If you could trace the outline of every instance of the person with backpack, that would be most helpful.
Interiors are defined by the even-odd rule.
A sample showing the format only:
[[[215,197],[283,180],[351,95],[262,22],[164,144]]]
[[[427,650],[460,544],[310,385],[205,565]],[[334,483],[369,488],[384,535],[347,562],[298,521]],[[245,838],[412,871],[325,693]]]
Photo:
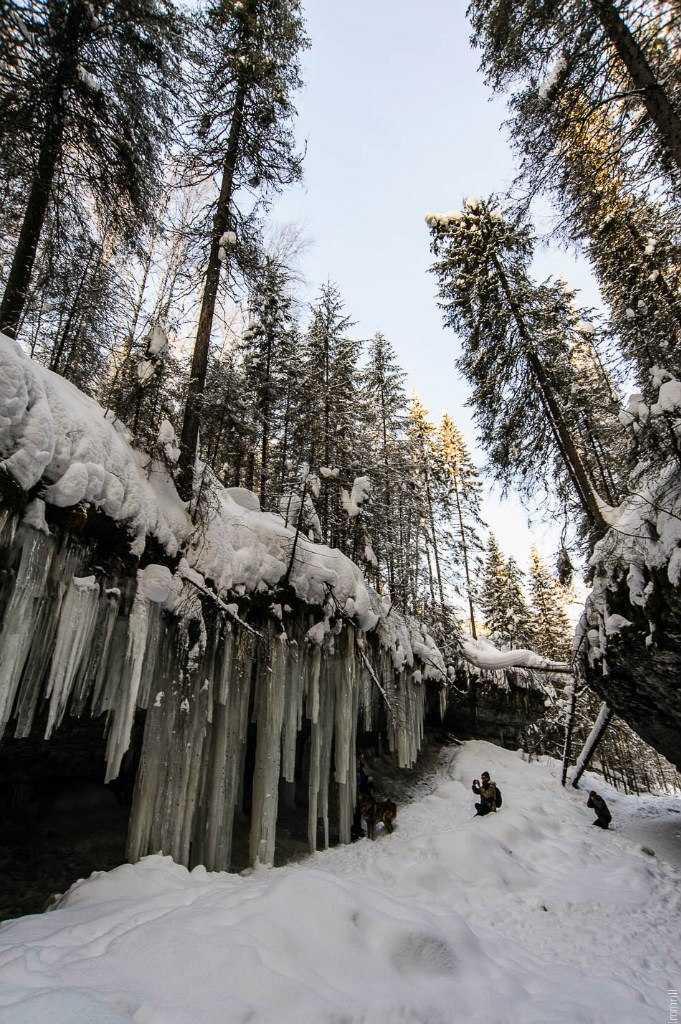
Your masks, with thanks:
[[[475,804],[476,811],[477,815],[483,816],[491,812],[496,812],[501,805],[501,795],[500,791],[496,785],[490,778],[489,772],[484,771],[481,776],[481,780],[474,779],[472,786],[472,792],[480,797],[480,802]]]
[[[587,803],[587,807],[592,808],[595,812],[597,817],[593,825],[607,830],[612,820],[611,814],[604,799],[598,794],[594,790],[590,791]]]

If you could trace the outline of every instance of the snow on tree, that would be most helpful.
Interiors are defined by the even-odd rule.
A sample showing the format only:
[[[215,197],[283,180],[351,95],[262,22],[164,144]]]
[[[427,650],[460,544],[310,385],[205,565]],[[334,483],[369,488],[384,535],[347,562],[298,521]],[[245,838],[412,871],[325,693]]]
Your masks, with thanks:
[[[531,628],[532,648],[540,653],[558,660],[567,660],[570,655],[573,631],[566,612],[566,598],[565,591],[543,562],[537,550],[532,548],[529,575],[529,587],[532,609]]]
[[[481,576],[478,599],[484,618],[486,628],[493,641],[505,648],[531,648],[533,637],[531,626],[531,615],[524,592],[524,576],[513,558],[506,560],[493,534],[489,535],[487,553]],[[555,661],[564,660],[556,654],[548,656]],[[543,648],[540,653],[546,653]]]

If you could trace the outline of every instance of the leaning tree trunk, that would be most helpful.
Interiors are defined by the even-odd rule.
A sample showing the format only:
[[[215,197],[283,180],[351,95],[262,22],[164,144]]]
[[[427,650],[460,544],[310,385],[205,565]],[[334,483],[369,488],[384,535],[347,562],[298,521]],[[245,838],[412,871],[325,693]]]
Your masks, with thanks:
[[[614,712],[609,708],[607,704],[603,703],[600,708],[598,716],[578,758],[575,771],[572,780],[572,786],[577,788],[582,775],[587,769],[614,716]]]
[[[561,784],[564,788],[566,784],[572,748],[572,739],[576,714],[577,692],[577,679],[573,676],[570,686],[568,706],[565,729],[565,737],[562,764]]]
[[[665,89],[660,83],[651,67],[641,46],[611,0],[588,0],[606,36],[629,74],[635,89],[640,92],[641,100],[651,120],[656,127],[662,142],[677,167],[681,172],[681,119],[671,102]]]
[[[181,498],[190,502],[193,494],[194,472],[201,418],[201,405],[206,383],[210,341],[217,298],[221,265],[219,252],[221,236],[229,229],[231,203],[233,192],[235,170],[241,149],[244,112],[247,90],[247,72],[243,72],[238,81],[231,124],[223,167],[221,185],[214,222],[197,331],[193,352],[189,385],[182,427],[178,469],[177,488]]]
[[[83,6],[77,0],[70,5],[62,30],[55,37],[53,49],[62,54],[50,85],[44,127],[37,161],[30,188],[25,212],[0,307],[0,331],[15,339],[26,302],[40,239],[44,225],[56,172],[62,152],[66,115],[66,95],[68,89],[77,76],[78,56],[81,26],[83,19]]]
[[[602,536],[607,528],[600,509],[590,475],[577,449],[568,426],[553,392],[546,371],[533,343],[531,336],[520,307],[514,296],[505,273],[496,255],[492,255],[492,260],[503,291],[525,347],[525,354],[528,365],[536,384],[536,390],[543,406],[558,449],[579,500],[594,532],[598,536]]]

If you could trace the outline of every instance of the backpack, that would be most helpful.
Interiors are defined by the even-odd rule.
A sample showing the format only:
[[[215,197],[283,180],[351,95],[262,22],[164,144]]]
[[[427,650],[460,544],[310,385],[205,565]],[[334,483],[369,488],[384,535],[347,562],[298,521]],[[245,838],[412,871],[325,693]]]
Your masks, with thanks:
[[[502,805],[502,795],[500,790],[498,786],[496,788],[496,808],[499,809]]]

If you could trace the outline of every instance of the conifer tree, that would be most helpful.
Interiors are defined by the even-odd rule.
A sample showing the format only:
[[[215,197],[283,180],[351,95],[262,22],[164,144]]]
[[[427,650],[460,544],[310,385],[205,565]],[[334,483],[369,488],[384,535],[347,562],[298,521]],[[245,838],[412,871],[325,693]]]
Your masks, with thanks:
[[[320,290],[319,296],[311,308],[311,319],[308,330],[302,342],[301,361],[301,400],[300,413],[295,430],[299,459],[322,471],[321,491],[319,507],[322,534],[326,542],[344,548],[348,535],[346,518],[341,511],[340,486],[351,487],[353,479],[363,468],[357,461],[358,450],[357,437],[360,381],[357,372],[360,343],[348,335],[353,324],[336,285],[328,281]]]
[[[245,382],[254,399],[253,421],[257,423],[259,436],[259,491],[261,506],[265,508],[272,497],[270,491],[274,467],[272,446],[285,396],[287,371],[292,359],[291,339],[295,337],[295,324],[293,302],[288,276],[284,268],[274,256],[266,255],[256,277],[251,296],[249,325],[243,335],[240,349]]]
[[[471,634],[476,639],[474,576],[476,567],[482,547],[479,531],[484,525],[481,512],[482,486],[479,474],[461,433],[451,418],[445,414],[440,425],[439,441],[446,491],[447,505],[451,507],[453,521],[452,528],[455,539],[454,558],[462,569],[464,592],[468,603]]]
[[[550,104],[558,94],[564,98],[563,113],[566,125],[589,132],[589,116],[607,106],[616,124],[616,141],[608,155],[624,154],[630,182],[645,182],[652,162],[658,173],[677,189],[681,174],[681,122],[679,98],[680,85],[674,32],[667,32],[668,17],[632,0],[568,0],[562,3],[549,4],[528,0],[509,3],[505,0],[471,0],[468,11],[473,28],[472,42],[483,50],[482,66],[490,83],[497,89],[514,86],[535,91],[540,102]],[[526,154],[532,149],[547,149],[541,138],[542,122],[517,119],[514,127],[519,144]]]
[[[471,385],[476,420],[496,476],[507,487],[515,478],[528,493],[539,483],[552,491],[551,464],[556,463],[567,480],[586,522],[586,531],[598,536],[605,527],[594,479],[578,445],[564,404],[570,400],[570,387],[558,387],[553,367],[559,363],[565,370],[570,362],[566,359],[573,313],[561,288],[551,284],[535,285],[529,276],[529,265],[533,251],[533,236],[527,224],[510,219],[494,200],[468,199],[463,211],[444,215],[428,214],[436,262],[432,268],[438,279],[440,301],[445,323],[461,336],[464,348],[457,364]]]
[[[566,602],[563,589],[544,564],[537,550],[533,548],[531,552],[529,583],[532,607],[532,624],[531,629],[533,650],[554,660],[567,660],[570,656],[572,632],[565,608]]]
[[[187,158],[186,183],[197,185],[210,181],[215,189],[204,211],[203,228],[205,243],[202,298],[192,357],[190,381],[183,422],[178,487],[185,500],[191,498],[194,465],[209,358],[210,341],[221,278],[235,269],[234,253],[238,251],[239,221],[235,198],[240,189],[250,188],[264,197],[300,177],[301,165],[293,135],[293,95],[300,86],[299,61],[301,51],[307,44],[299,0],[210,0],[202,16],[195,58],[197,82]]]
[[[399,540],[394,503],[397,494],[401,455],[400,442],[406,425],[407,403],[404,387],[405,374],[398,364],[394,348],[386,337],[379,332],[369,341],[366,364],[361,377],[362,389],[363,434],[361,441],[365,448],[367,460],[366,467],[370,473],[374,485],[370,524],[379,573],[384,569],[387,577],[388,590],[393,600],[397,599],[396,556]]]
[[[493,640],[502,643],[507,643],[510,633],[510,620],[508,602],[508,578],[506,561],[493,533],[489,534],[486,556],[481,577],[479,592],[479,602],[487,631]]]
[[[543,188],[562,211],[560,235],[584,246],[610,313],[610,326],[628,363],[633,365],[640,387],[647,391],[652,366],[663,365],[674,372],[678,370],[678,340],[681,329],[681,306],[678,294],[681,269],[681,247],[678,236],[678,220],[651,197],[633,191],[628,180],[628,168],[617,148],[617,134],[606,105],[591,112],[587,102],[559,93],[550,104],[539,102],[531,92],[516,117],[525,126],[529,118],[536,117],[544,129],[546,152],[532,146],[523,157],[522,168],[523,187],[535,191]],[[574,124],[575,106],[581,113],[581,120]]]
[[[73,196],[87,196],[110,231],[129,237],[154,214],[160,154],[172,136],[171,103],[177,83],[178,56],[181,39],[180,20],[171,0],[136,0],[114,5],[98,0],[39,0],[29,3],[5,0],[0,11],[2,16],[0,96],[0,162],[6,162],[3,175],[23,184],[26,194],[0,309],[0,330],[15,337],[30,286],[41,236],[50,207],[68,206]]]
[[[525,593],[524,586],[524,574],[512,557],[506,562],[505,597],[507,608],[508,633],[507,642],[511,647],[520,648],[531,647],[533,639],[532,630],[532,618]]]
[[[446,606],[444,592],[443,569],[439,545],[436,517],[437,485],[442,476],[438,462],[437,431],[429,418],[428,411],[418,397],[414,395],[409,405],[408,435],[415,472],[415,483],[420,495],[416,511],[414,552],[415,556],[415,579],[418,580],[420,573],[420,539],[425,543],[423,548],[426,561],[427,579],[433,615],[438,604],[441,616]]]

